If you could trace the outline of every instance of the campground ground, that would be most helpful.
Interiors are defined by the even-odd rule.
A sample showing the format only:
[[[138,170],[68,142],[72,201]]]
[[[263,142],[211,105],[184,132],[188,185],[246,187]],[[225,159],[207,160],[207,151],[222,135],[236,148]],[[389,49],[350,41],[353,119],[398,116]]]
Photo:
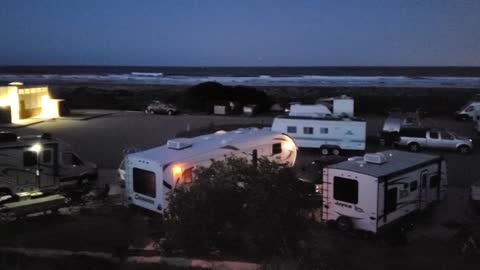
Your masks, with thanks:
[[[304,253],[309,255],[291,262],[292,267],[303,265],[304,269],[431,269],[473,269],[480,264],[479,251],[463,250],[468,237],[462,234],[466,226],[480,226],[479,218],[469,209],[467,189],[470,183],[480,178],[480,149],[471,154],[466,156],[451,152],[428,152],[443,155],[447,161],[450,189],[448,199],[428,213],[417,218],[415,229],[408,234],[409,243],[405,245],[390,245],[383,238],[365,239],[358,235],[345,235],[323,226],[312,224],[308,241],[311,245]],[[10,246],[26,248],[44,248],[66,250],[85,250],[97,252],[108,252],[120,258],[133,254],[154,254],[160,252],[155,242],[159,233],[155,226],[155,220],[143,213],[134,212],[122,206],[121,188],[112,188],[112,196],[105,202],[81,208],[66,209],[59,215],[37,216],[0,225],[0,247]],[[237,116],[185,115],[172,116],[158,115],[145,115],[141,112],[113,111],[112,114],[86,120],[67,118],[47,121],[13,130],[19,134],[49,133],[70,143],[74,149],[83,159],[97,163],[101,171],[99,183],[116,184],[116,170],[125,149],[142,149],[163,144],[169,139],[179,134],[193,133],[199,129],[208,127],[212,128],[226,126],[270,125],[273,118],[269,116],[247,117]],[[430,125],[447,128],[478,141],[480,137],[474,133],[470,122],[459,122],[445,116],[425,119]],[[364,115],[368,123],[367,135],[372,139],[380,129],[385,116],[379,115]],[[300,149],[297,166],[308,163],[320,156],[318,151]],[[28,270],[21,258],[13,262],[10,255],[3,253],[0,263]],[[385,149],[371,140],[367,152],[379,151]],[[95,261],[90,265],[94,268],[119,268],[117,264],[102,265]]]

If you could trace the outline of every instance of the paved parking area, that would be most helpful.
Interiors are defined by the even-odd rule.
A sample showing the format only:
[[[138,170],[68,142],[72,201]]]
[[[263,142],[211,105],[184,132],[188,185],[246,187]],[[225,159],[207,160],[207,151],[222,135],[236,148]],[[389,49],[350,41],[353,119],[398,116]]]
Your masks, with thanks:
[[[235,125],[271,125],[273,119],[271,116],[259,117],[196,115],[178,115],[174,116],[160,115],[146,115],[141,112],[117,111],[104,116],[87,120],[69,119],[50,120],[20,129],[14,131],[20,134],[42,133],[48,132],[70,143],[75,151],[84,159],[94,162],[102,169],[116,169],[121,160],[125,149],[144,149],[164,144],[169,139],[175,137],[178,133],[210,126]],[[480,151],[478,148],[473,154],[464,156],[453,152],[432,151],[431,153],[445,156],[448,165],[450,185],[456,187],[466,187],[475,180],[480,179]],[[472,122],[460,122],[448,117],[436,117],[422,120],[426,125],[451,129],[458,133],[478,140],[479,136],[474,133]],[[367,133],[369,137],[375,136],[382,126],[385,116],[379,115],[367,115]],[[302,149],[299,152],[298,162],[299,166],[319,158],[320,152]],[[370,143],[367,148],[368,153],[385,149],[375,143]],[[101,115],[99,111],[94,112]]]

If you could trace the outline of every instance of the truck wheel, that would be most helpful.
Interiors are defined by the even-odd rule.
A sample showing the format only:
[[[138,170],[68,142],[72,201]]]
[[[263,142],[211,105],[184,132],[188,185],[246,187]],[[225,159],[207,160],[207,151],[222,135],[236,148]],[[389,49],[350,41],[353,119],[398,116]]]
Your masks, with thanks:
[[[351,218],[350,218],[346,216],[340,216],[336,221],[336,226],[339,231],[346,232],[351,231],[353,228],[353,224]]]
[[[467,145],[463,145],[461,146],[460,146],[457,148],[458,152],[462,154],[466,154],[470,153],[471,150],[470,147],[466,146]]]
[[[410,143],[408,146],[410,151],[413,152],[419,152],[420,150],[420,145],[417,143]]]
[[[325,156],[329,155],[329,151],[330,152],[328,148],[322,147],[321,149],[320,147],[320,151],[323,156]]]
[[[340,155],[340,149],[339,148],[335,148],[331,150],[331,151],[334,156],[336,156]]]

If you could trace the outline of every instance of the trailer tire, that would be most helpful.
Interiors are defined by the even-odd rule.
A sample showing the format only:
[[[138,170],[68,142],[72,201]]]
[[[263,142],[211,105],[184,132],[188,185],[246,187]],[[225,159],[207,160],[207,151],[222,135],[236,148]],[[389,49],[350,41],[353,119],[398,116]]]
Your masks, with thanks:
[[[329,149],[325,147],[321,147],[320,150],[321,154],[324,156],[328,156],[330,154],[330,150]]]
[[[335,156],[339,156],[341,152],[340,148],[333,148],[331,151],[331,153]]]
[[[419,152],[421,149],[419,144],[417,143],[412,143],[408,144],[409,151],[414,152]]]
[[[336,222],[336,226],[339,231],[346,232],[351,231],[353,228],[353,224],[352,219],[346,216],[341,216],[337,218]]]

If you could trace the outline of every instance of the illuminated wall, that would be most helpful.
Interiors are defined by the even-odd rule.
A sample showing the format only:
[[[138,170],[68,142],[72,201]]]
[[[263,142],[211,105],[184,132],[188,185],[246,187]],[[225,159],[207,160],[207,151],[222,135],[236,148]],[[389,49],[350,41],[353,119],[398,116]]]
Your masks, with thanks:
[[[12,86],[6,86],[4,87],[0,87],[0,106],[10,106],[11,110],[11,118],[13,123],[19,122],[19,120],[37,116],[41,117],[50,118],[59,117],[59,100],[51,99],[49,95],[48,87],[34,87]]]

